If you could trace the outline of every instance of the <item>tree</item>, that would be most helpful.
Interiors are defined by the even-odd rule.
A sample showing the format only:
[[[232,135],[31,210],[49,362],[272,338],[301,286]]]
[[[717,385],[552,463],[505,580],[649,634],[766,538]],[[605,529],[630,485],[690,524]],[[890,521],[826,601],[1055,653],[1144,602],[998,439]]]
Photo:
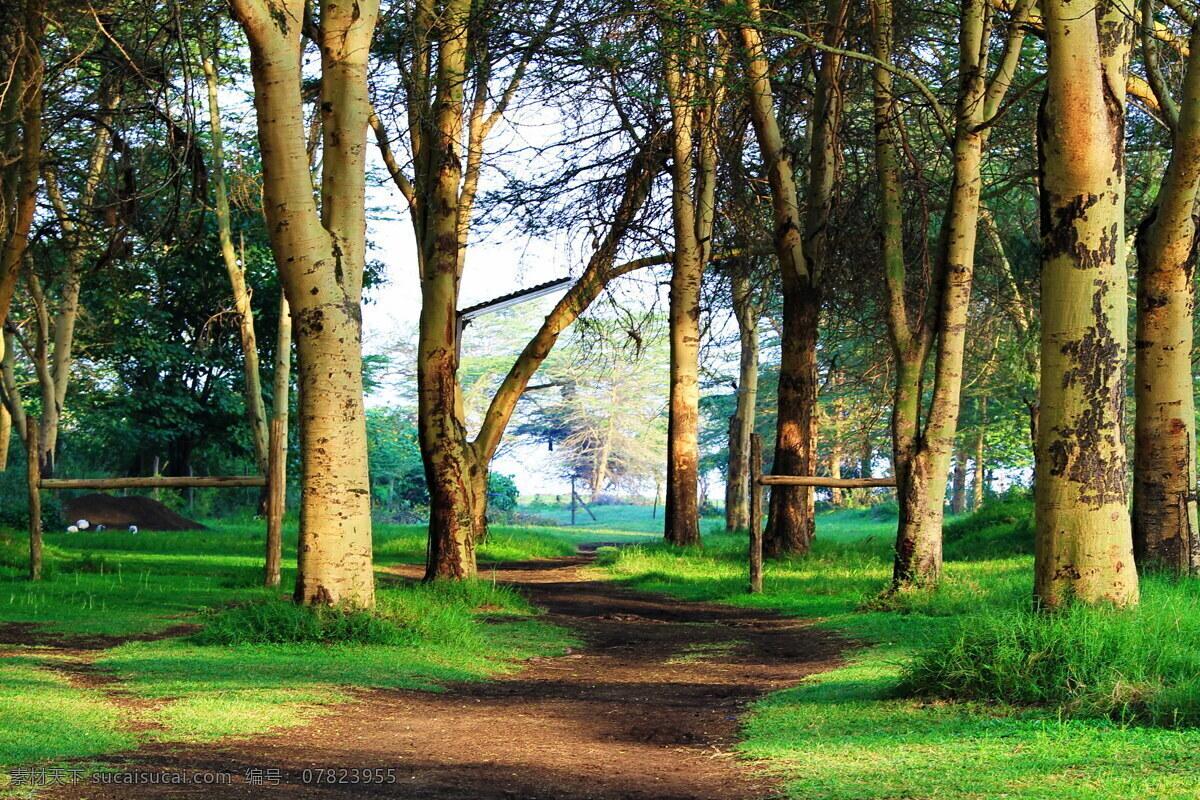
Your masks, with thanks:
[[[698,490],[699,474],[699,384],[700,294],[704,271],[711,257],[717,173],[719,116],[729,52],[722,35],[713,43],[686,20],[664,19],[662,27],[663,67],[664,84],[671,115],[671,195],[674,248],[669,298],[670,384],[664,536],[666,542],[681,546],[700,545]]]
[[[24,0],[24,2],[6,3],[0,19],[0,65],[3,94],[0,103],[0,219],[0,325],[8,315],[19,271],[27,252],[29,234],[36,208],[41,161],[44,64],[41,55],[45,28],[43,0]],[[9,337],[0,337],[0,357],[5,357]]]
[[[888,292],[887,321],[897,367],[893,410],[893,451],[900,509],[892,587],[935,584],[941,575],[944,501],[959,412],[967,318],[973,281],[982,178],[981,166],[990,129],[1016,72],[1031,2],[1024,0],[1014,4],[994,75],[988,78],[993,6],[984,0],[971,0],[963,5],[958,38],[958,92],[952,122],[935,104],[934,112],[952,150],[952,170],[946,207],[921,306],[910,303],[910,280],[905,258],[900,157],[901,131],[892,64],[894,19],[891,0],[876,0],[874,14],[876,162],[880,187],[884,275]],[[930,356],[934,358],[933,381],[926,410],[925,376]]]
[[[365,141],[371,109],[367,89],[367,60],[378,11],[377,0],[364,0],[350,5],[324,0],[318,6],[320,28],[315,32],[321,55],[320,109],[322,150],[319,204],[314,195],[305,141],[302,57],[307,4],[298,0],[234,0],[234,9],[249,41],[264,176],[263,195],[272,249],[291,308],[298,359],[302,477],[299,559],[295,598],[306,604],[347,603],[370,607],[374,602],[369,485],[363,400],[360,309],[365,258]]]
[[[1200,574],[1200,536],[1197,507],[1196,415],[1192,369],[1195,252],[1197,239],[1197,195],[1200,190],[1200,26],[1193,15],[1186,71],[1179,104],[1175,104],[1158,64],[1153,26],[1155,2],[1143,2],[1141,40],[1152,85],[1173,139],[1171,155],[1151,211],[1137,230],[1138,273],[1135,394],[1136,402],[1132,513],[1135,553],[1139,567],[1159,567],[1184,576]]]
[[[746,20],[739,26],[747,81],[747,97],[765,173],[771,191],[775,246],[783,292],[783,313],[776,444],[772,468],[777,474],[814,475],[816,471],[817,405],[817,347],[821,301],[821,285],[828,257],[829,228],[832,213],[841,109],[842,60],[837,47],[841,40],[848,4],[837,0],[830,2],[817,75],[809,126],[809,180],[805,197],[804,234],[801,230],[801,204],[788,147],[780,128],[771,82],[771,70],[758,28],[763,20],[757,0],[749,0]],[[764,555],[777,556],[807,551],[816,532],[812,487],[780,487],[772,489],[767,530],[764,536]]]
[[[1036,450],[1035,517],[1035,596],[1044,608],[1057,609],[1072,601],[1129,605],[1138,602],[1138,580],[1133,561],[1131,524],[1126,499],[1126,455],[1122,427],[1127,318],[1124,224],[1124,171],[1125,75],[1131,48],[1132,23],[1119,3],[1076,0],[1047,0],[1044,6],[1047,46],[1046,94],[1041,111],[1039,146],[1042,166],[1042,268],[1040,425]]]

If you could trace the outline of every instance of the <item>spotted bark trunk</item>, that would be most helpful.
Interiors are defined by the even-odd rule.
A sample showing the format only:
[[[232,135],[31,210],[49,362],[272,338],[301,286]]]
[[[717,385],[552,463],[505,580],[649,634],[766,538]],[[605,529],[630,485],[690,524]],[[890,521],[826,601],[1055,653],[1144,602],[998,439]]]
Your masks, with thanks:
[[[1053,610],[1070,602],[1132,604],[1138,601],[1138,578],[1134,566],[1131,524],[1126,495],[1127,464],[1122,425],[1124,411],[1127,315],[1124,219],[1124,164],[1125,80],[1131,41],[1131,24],[1117,5],[1080,0],[1046,0],[1044,7],[1047,41],[1047,84],[1039,121],[1042,262],[1040,427],[1036,450],[1035,521],[1035,596],[1042,606]]]
[[[900,510],[892,588],[935,584],[941,576],[944,505],[961,401],[962,371],[980,211],[981,166],[988,128],[983,124],[997,113],[1019,59],[1030,2],[1014,3],[1004,50],[991,80],[986,77],[993,8],[983,0],[969,0],[963,4],[959,33],[958,91],[952,133],[953,176],[924,309],[910,310],[903,247],[903,213],[892,73],[879,66],[875,70],[876,155],[882,190],[881,217],[883,230],[885,279],[888,291],[888,329],[897,363],[893,429],[895,469]],[[875,0],[874,50],[880,61],[891,61],[893,12],[891,0]],[[929,355],[934,355],[933,380],[927,405],[923,412],[923,380]],[[943,125],[950,132],[950,119]]]

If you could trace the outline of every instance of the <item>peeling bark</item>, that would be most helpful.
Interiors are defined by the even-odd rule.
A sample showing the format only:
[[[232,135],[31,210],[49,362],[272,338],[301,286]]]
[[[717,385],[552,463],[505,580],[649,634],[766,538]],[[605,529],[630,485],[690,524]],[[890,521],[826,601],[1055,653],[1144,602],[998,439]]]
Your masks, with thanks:
[[[1044,608],[1055,609],[1073,601],[1127,605],[1138,602],[1138,578],[1134,566],[1131,525],[1126,499],[1126,456],[1122,425],[1124,410],[1127,315],[1124,221],[1124,171],[1125,75],[1131,44],[1131,23],[1117,4],[1074,0],[1046,0],[1044,7],[1047,34],[1048,78],[1039,121],[1039,150],[1041,174],[1042,262],[1040,427],[1036,451],[1035,520],[1035,597]]]

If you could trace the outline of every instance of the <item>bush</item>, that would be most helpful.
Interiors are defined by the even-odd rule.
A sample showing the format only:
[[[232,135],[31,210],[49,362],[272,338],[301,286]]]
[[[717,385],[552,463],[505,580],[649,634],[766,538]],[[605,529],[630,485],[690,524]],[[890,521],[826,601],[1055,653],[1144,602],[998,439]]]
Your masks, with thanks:
[[[376,595],[377,607],[367,610],[335,606],[306,607],[286,601],[256,602],[207,612],[204,629],[193,638],[197,643],[211,645],[300,643],[410,646],[425,642],[454,643],[464,645],[481,642],[484,638],[482,614],[533,614],[533,608],[514,590],[478,579],[474,580],[381,588]]]
[[[215,645],[296,643],[403,645],[412,644],[415,638],[411,632],[394,620],[369,611],[338,607],[307,607],[284,601],[271,601],[247,604],[208,614],[204,629],[193,638],[197,643]]]
[[[510,520],[517,507],[519,492],[513,476],[490,472],[488,476],[487,499],[488,522],[502,522]]]
[[[1200,591],[1188,582],[1174,583],[1161,577],[1145,581],[1147,600],[1139,607],[1126,610],[1078,604],[1053,614],[1026,610],[992,611],[969,616],[958,629],[920,654],[905,670],[903,686],[907,693],[1055,707],[1063,716],[1105,717],[1167,726],[1200,725]]]
[[[961,560],[976,560],[1008,555],[1032,554],[1034,537],[1033,528],[1033,501],[1027,493],[1021,492],[988,503],[978,510],[949,520],[944,524],[944,545],[946,557]]]

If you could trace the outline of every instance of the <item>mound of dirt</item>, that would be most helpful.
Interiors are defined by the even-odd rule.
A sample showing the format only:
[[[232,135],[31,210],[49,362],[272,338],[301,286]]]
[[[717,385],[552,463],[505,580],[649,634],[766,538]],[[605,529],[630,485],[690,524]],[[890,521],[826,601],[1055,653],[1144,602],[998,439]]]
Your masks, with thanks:
[[[68,526],[84,518],[93,527],[102,524],[112,529],[136,526],[141,530],[172,531],[206,530],[206,526],[183,517],[152,498],[141,496],[115,496],[99,493],[93,493],[69,501],[65,504],[63,513]]]

